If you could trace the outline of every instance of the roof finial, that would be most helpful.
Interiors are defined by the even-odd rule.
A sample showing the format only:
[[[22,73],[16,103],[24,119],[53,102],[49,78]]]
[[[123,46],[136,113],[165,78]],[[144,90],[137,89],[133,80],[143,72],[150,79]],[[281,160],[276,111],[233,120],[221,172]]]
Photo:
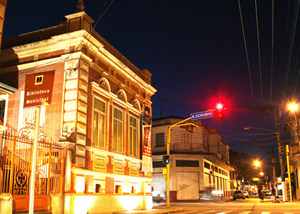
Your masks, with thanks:
[[[84,0],[79,0],[77,6],[78,9],[77,12],[82,12],[83,11],[85,7],[84,6]]]

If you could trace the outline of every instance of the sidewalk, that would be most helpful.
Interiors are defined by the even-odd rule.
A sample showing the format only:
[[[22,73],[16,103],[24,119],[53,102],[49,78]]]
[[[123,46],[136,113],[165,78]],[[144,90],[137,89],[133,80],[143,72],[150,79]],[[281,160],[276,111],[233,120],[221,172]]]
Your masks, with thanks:
[[[156,206],[152,208],[154,209],[148,210],[140,210],[132,211],[116,212],[112,213],[115,214],[136,214],[134,213],[139,214],[146,214],[153,213],[151,214],[155,213],[159,214],[166,213],[174,213],[183,211],[183,209],[182,208],[170,207],[172,208],[167,208],[166,205],[162,205],[160,206]]]

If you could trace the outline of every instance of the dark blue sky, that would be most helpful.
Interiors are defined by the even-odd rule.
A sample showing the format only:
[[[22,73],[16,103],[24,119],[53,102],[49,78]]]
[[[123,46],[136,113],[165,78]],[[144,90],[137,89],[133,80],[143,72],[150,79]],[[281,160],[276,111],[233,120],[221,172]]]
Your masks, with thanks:
[[[277,105],[281,111],[281,127],[282,131],[286,119],[285,102],[293,97],[290,91],[296,84],[299,66],[296,62],[299,45],[299,34],[298,29],[292,27],[292,18],[296,11],[294,1],[283,1],[275,0],[273,67],[273,81],[271,82],[272,24],[272,1],[258,1],[257,6],[259,29],[261,64],[260,69],[256,25],[256,18],[255,1],[241,0],[241,9],[243,17],[253,88],[254,98],[252,95],[240,16],[238,0],[227,1],[221,0],[123,0],[107,1],[106,6],[104,0],[85,0],[85,12],[96,21],[102,12],[107,10],[94,29],[140,69],[147,68],[152,74],[152,85],[158,90],[153,99],[153,118],[175,115],[187,118],[192,113],[214,108],[217,101],[223,101],[227,106],[227,119],[220,121],[208,119],[203,122],[209,126],[218,128],[223,136],[229,143],[232,149],[246,152],[256,150],[261,155],[261,144],[276,142],[275,138],[270,141],[256,140],[255,142],[246,140],[250,138],[260,139],[270,136],[256,135],[258,131],[245,131],[244,127],[250,126],[274,130],[274,116],[267,112],[261,112],[255,113],[254,107]],[[57,25],[66,20],[64,16],[76,12],[77,0],[68,1],[54,0],[38,0],[24,1],[8,0],[4,30],[4,38]],[[270,103],[271,84],[273,85],[271,102]]]

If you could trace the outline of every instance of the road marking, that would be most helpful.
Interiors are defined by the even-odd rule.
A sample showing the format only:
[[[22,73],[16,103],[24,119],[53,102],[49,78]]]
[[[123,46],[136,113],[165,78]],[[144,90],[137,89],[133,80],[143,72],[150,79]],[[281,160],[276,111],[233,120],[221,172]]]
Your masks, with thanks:
[[[185,214],[189,214],[196,213],[194,214],[198,213],[205,214],[216,212],[215,210],[207,211],[203,212],[199,211],[195,210],[197,211],[193,210],[189,210],[191,211],[186,211],[182,212]]]
[[[201,212],[201,214],[212,213],[217,211],[213,210],[211,211]]]
[[[250,214],[252,212],[250,211],[244,211],[239,214]]]
[[[260,214],[270,214],[272,212],[263,212]]]

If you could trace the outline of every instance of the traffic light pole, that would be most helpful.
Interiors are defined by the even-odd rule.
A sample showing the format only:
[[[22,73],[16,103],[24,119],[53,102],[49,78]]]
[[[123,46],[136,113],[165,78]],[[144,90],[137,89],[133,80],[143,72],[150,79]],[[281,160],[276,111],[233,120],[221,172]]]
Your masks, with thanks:
[[[292,196],[291,181],[290,172],[289,157],[289,147],[290,146],[286,145],[286,154],[287,164],[288,176],[289,192],[289,197],[291,203],[292,201]]]
[[[171,129],[174,127],[178,127],[182,126],[191,125],[196,127],[200,127],[193,123],[183,123],[191,119],[191,117],[190,117],[186,119],[185,119],[174,124],[169,126],[168,128],[167,139],[167,154],[170,158],[170,151],[171,133]],[[167,173],[167,206],[169,209],[170,205],[170,168],[171,160],[167,165],[166,163]]]

